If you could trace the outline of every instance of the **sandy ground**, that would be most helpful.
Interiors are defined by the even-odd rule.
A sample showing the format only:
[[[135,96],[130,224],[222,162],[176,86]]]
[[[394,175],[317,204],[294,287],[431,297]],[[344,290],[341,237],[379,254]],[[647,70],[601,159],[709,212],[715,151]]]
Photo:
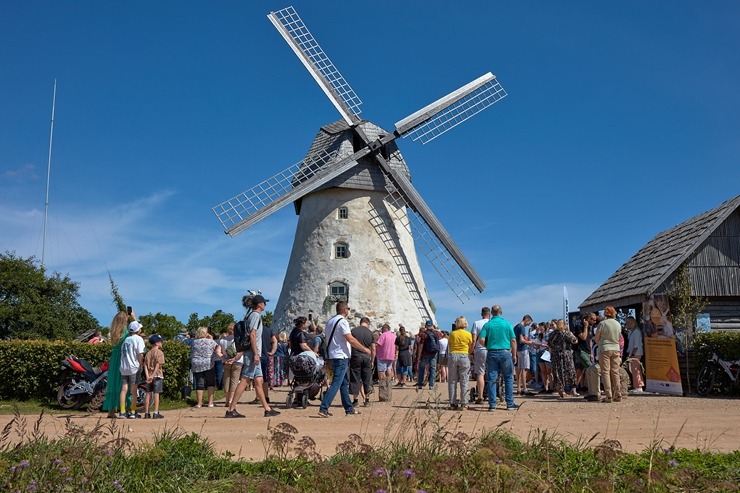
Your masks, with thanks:
[[[318,417],[318,401],[312,401],[307,409],[285,409],[286,387],[271,391],[271,400],[282,414],[275,418],[264,418],[261,406],[247,403],[254,398],[254,392],[246,392],[238,409],[247,419],[224,419],[223,400],[213,408],[191,408],[165,412],[165,420],[114,420],[126,437],[137,442],[151,440],[157,431],[177,429],[198,433],[212,441],[219,452],[228,451],[239,457],[255,460],[263,459],[265,452],[262,437],[266,436],[268,423],[274,426],[282,422],[291,423],[298,431],[297,439],[305,435],[314,439],[321,454],[327,456],[335,453],[337,444],[346,441],[350,434],[358,434],[366,443],[375,444],[404,435],[412,438],[415,426],[426,421],[439,420],[450,432],[461,431],[471,435],[498,428],[510,431],[526,441],[544,430],[576,444],[589,442],[592,447],[608,439],[617,439],[626,451],[642,451],[656,441],[662,441],[665,448],[671,445],[681,448],[728,452],[740,449],[740,400],[728,398],[673,397],[650,394],[631,396],[620,403],[605,404],[588,402],[579,397],[560,399],[556,394],[515,398],[520,407],[519,411],[508,411],[500,406],[495,412],[487,412],[487,405],[473,406],[468,411],[451,411],[446,406],[446,384],[435,392],[424,390],[417,393],[414,388],[394,388],[392,402],[377,402],[377,392],[371,396],[373,403],[368,407],[360,407],[361,416],[345,416],[338,395],[331,410],[334,415],[328,419]],[[107,424],[104,413],[59,412],[44,415],[40,428],[50,437],[64,432],[68,416],[73,424],[90,429],[101,420]],[[13,417],[4,414],[0,419],[0,427],[4,427]],[[27,416],[29,432],[37,416]]]

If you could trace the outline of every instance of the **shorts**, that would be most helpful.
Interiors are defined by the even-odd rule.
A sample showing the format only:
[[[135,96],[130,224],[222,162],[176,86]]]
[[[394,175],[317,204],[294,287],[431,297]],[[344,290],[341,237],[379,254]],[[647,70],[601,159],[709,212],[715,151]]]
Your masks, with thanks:
[[[244,379],[254,380],[259,377],[263,377],[261,362],[255,364],[254,359],[254,354],[250,352],[246,352],[244,356],[245,363],[242,367],[241,378]]]
[[[135,374],[131,375],[121,375],[121,380],[122,384],[127,384],[129,389],[129,391],[136,388],[138,377],[137,379],[138,373]]]
[[[384,360],[378,359],[377,362],[377,367],[378,373],[384,373],[393,368],[393,365],[394,361],[392,360]]]
[[[194,384],[196,390],[203,390],[207,388],[214,387],[216,386],[216,377],[215,368],[213,367],[209,369],[201,372],[193,372],[193,376]]]
[[[517,361],[516,368],[519,369],[530,370],[530,359],[528,350],[523,351],[517,351]]]
[[[579,350],[574,351],[574,362],[577,369],[585,370],[589,368],[591,364],[590,352]]]
[[[444,354],[440,354],[438,355],[437,364],[440,366],[445,366],[445,368],[448,364],[448,355],[449,354],[445,353]]]
[[[147,383],[146,387],[146,391],[150,393],[154,393],[159,394],[163,393],[163,378],[155,377],[151,383]]]
[[[473,368],[475,375],[486,375],[486,370],[487,350],[483,349],[477,349],[474,354]]]
[[[269,371],[269,365],[271,357],[267,354],[263,354],[261,357],[260,361],[261,373],[263,376],[268,375]]]

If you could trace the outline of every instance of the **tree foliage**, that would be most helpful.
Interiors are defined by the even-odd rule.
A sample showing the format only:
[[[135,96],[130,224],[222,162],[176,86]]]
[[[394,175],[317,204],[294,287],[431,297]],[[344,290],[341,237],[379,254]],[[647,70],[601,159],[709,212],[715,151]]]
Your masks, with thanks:
[[[165,314],[159,312],[153,316],[151,313],[139,317],[139,322],[144,326],[144,333],[151,334],[155,332],[161,335],[167,340],[171,340],[186,327],[185,325],[178,321],[174,316]]]
[[[692,295],[692,285],[691,280],[687,266],[683,264],[676,270],[676,275],[667,290],[667,294],[669,297],[674,327],[686,330],[687,345],[691,345],[696,331],[697,316],[703,311],[707,304],[707,298]]]
[[[66,276],[56,272],[49,276],[34,257],[24,258],[16,256],[14,252],[0,253],[0,339],[56,339],[69,340],[81,333],[100,328],[96,319],[86,310],[77,302],[79,285]]]

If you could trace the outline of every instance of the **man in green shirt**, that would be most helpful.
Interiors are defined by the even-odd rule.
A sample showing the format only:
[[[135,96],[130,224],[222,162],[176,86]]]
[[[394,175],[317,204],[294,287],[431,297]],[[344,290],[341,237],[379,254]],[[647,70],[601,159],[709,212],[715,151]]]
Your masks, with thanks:
[[[489,411],[494,411],[496,406],[497,384],[499,373],[504,374],[506,410],[517,410],[519,406],[514,403],[513,390],[513,366],[516,362],[517,342],[512,325],[502,317],[502,308],[498,305],[494,305],[491,309],[492,318],[481,329],[478,340],[488,350],[486,365],[488,391]]]

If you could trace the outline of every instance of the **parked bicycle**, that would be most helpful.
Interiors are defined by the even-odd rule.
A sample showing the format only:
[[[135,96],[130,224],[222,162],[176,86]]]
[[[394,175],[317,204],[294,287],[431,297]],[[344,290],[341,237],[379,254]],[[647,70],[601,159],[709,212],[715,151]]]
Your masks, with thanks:
[[[707,361],[698,374],[696,387],[698,395],[705,396],[712,392],[718,384],[718,379],[722,378],[722,372],[724,372],[730,380],[732,386],[740,388],[740,360],[729,361],[721,358],[714,352],[712,357]]]

